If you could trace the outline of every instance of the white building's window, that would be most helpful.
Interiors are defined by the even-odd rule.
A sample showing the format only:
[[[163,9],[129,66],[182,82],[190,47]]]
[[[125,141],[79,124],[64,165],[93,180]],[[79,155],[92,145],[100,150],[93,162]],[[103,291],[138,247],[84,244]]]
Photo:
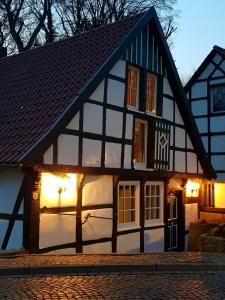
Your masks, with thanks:
[[[139,184],[140,183],[131,181],[132,182],[123,182],[119,183],[118,188],[118,221],[119,229],[121,228],[133,226],[138,226],[139,224],[139,214],[138,216],[139,210]]]
[[[147,123],[144,121],[136,118],[135,123],[134,144],[134,156],[133,160],[135,164],[144,164],[146,163],[147,137]]]
[[[213,87],[210,88],[211,104],[212,112],[216,113],[217,112],[224,112],[225,110],[225,85],[221,86],[217,86]]]
[[[151,73],[147,73],[146,82],[146,111],[151,113],[155,113],[156,112],[156,108],[157,90],[157,76]]]
[[[163,208],[164,190],[164,186],[163,182],[146,182],[145,187],[145,194],[144,192],[145,198],[145,223],[153,224],[162,224],[163,222]]]
[[[129,65],[128,68],[128,73],[127,92],[127,106],[133,108],[137,109],[138,108],[139,92],[140,71],[139,69],[133,66]]]

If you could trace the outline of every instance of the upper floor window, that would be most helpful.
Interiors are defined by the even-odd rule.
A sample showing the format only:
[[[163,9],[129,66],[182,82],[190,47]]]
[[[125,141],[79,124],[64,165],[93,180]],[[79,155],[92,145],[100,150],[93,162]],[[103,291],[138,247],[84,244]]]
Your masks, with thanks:
[[[157,76],[153,74],[149,73],[147,73],[146,80],[146,97],[145,102],[146,100],[146,111],[149,112],[154,113],[156,112],[156,108],[157,90]]]
[[[147,137],[147,124],[145,121],[138,119],[135,120],[135,125],[134,144],[134,163],[140,164],[144,164],[146,161],[146,155]]]
[[[127,105],[131,107],[136,108],[138,107],[138,100],[139,90],[139,86],[140,70],[137,68],[133,66],[129,65],[128,68],[128,73],[127,92]]]
[[[219,86],[211,87],[210,91],[211,101],[212,108],[212,112],[216,113],[217,112],[224,112],[225,110],[225,85],[221,86]]]

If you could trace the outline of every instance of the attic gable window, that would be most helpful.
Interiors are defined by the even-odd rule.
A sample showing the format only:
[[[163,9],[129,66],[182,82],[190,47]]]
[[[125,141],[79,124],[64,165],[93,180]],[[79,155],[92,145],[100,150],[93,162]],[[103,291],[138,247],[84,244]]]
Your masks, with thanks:
[[[225,85],[221,86],[219,86],[211,87],[210,90],[211,102],[212,108],[212,112],[215,113],[220,112],[224,112],[225,110]]]
[[[156,112],[156,108],[157,90],[157,76],[153,74],[149,73],[147,73],[146,80],[146,95],[145,99],[146,103],[146,111],[151,113],[155,113]]]
[[[138,106],[139,85],[140,71],[139,69],[133,66],[129,65],[128,68],[128,73],[127,92],[127,106],[133,108],[137,108]]]

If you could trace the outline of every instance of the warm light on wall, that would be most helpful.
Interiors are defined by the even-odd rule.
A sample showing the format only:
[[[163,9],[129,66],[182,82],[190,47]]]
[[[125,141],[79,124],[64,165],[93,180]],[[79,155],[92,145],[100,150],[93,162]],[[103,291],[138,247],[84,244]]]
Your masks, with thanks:
[[[217,208],[225,208],[225,184],[223,183],[216,183],[214,185],[214,189],[215,198],[214,200],[216,209]]]
[[[188,180],[187,184],[186,185],[186,197],[198,197],[199,195],[200,183],[198,181],[194,181]]]
[[[40,206],[41,208],[46,207],[70,206],[76,205],[77,195],[77,175],[70,173],[60,173],[56,174],[48,173],[41,173],[41,187]]]

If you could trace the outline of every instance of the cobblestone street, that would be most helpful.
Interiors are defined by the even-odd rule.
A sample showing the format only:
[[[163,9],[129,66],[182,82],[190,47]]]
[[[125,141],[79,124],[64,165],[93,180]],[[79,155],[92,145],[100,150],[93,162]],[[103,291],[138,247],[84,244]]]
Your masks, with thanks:
[[[30,299],[121,299],[203,299],[225,299],[225,272],[210,273],[201,272],[197,273],[159,273],[155,274],[151,273],[147,274],[115,274],[76,276],[51,276],[29,277],[13,277],[9,278],[3,277],[0,280],[0,299],[23,299],[21,300]]]

